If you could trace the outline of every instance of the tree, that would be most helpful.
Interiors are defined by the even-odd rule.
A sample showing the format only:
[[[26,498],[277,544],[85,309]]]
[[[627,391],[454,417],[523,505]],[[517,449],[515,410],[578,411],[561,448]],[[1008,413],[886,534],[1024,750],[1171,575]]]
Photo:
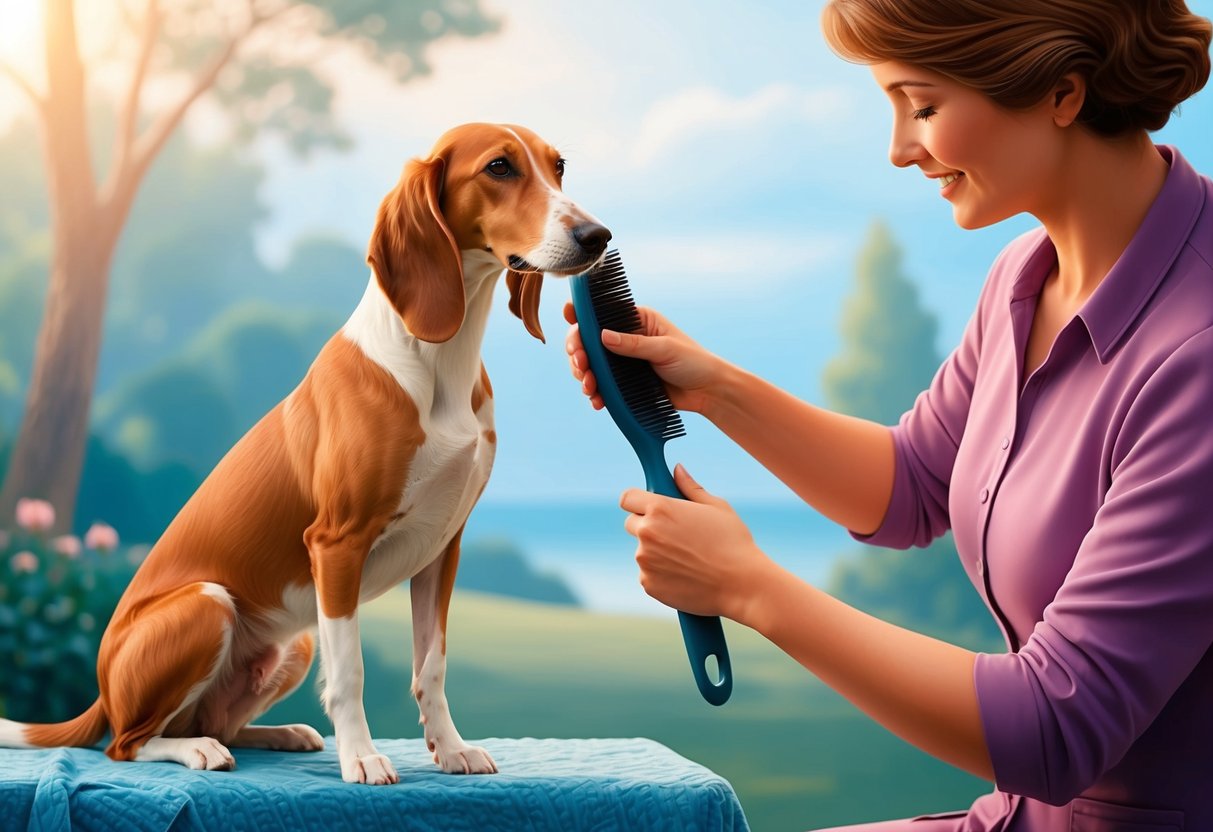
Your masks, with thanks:
[[[921,306],[916,285],[901,271],[902,254],[885,225],[878,221],[872,225],[857,261],[855,292],[844,305],[841,326],[843,352],[828,363],[823,372],[823,388],[829,407],[884,424],[894,424],[913,403],[916,395],[928,386],[940,361],[935,345],[937,326],[935,318]]]
[[[112,259],[135,198],[153,161],[196,103],[207,96],[231,117],[235,136],[249,138],[257,128],[278,133],[300,154],[319,146],[344,147],[350,143],[331,117],[332,87],[315,69],[317,54],[305,54],[300,45],[355,44],[402,82],[430,71],[423,57],[429,43],[444,35],[477,36],[494,30],[497,22],[483,15],[476,0],[455,3],[431,0],[146,0],[138,13],[117,2],[133,38],[119,40],[98,62],[121,65],[128,80],[116,103],[116,128],[104,177],[98,181],[90,146],[90,99],[100,93],[87,85],[86,62],[79,47],[74,0],[42,0],[45,37],[45,86],[42,90],[8,63],[0,62],[0,72],[26,94],[40,123],[52,230],[52,250],[46,301],[22,423],[0,497],[0,516],[10,516],[17,499],[26,495],[50,500],[57,508],[57,531],[71,528],[84,454]],[[169,104],[153,103],[146,90],[153,78],[185,82]]]

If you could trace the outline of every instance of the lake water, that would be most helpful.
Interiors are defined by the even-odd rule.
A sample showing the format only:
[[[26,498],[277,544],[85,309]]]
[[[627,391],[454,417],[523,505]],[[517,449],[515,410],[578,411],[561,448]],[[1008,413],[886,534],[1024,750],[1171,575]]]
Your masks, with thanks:
[[[638,582],[638,572],[634,560],[635,540],[623,530],[625,514],[613,500],[600,503],[481,503],[473,511],[463,538],[469,545],[482,538],[505,538],[515,543],[538,570],[560,575],[588,609],[620,613],[666,615],[667,609],[644,594]],[[862,547],[842,529],[805,506],[777,504],[733,505],[746,522],[760,547],[784,567],[813,583],[823,586],[837,557]]]

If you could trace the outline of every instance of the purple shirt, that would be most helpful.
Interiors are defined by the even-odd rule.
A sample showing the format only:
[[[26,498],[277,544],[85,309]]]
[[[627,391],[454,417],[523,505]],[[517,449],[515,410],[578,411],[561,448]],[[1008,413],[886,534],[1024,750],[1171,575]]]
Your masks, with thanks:
[[[1042,228],[1013,241],[995,262],[961,342],[893,432],[897,463],[892,498],[881,528],[863,541],[895,548],[923,545],[951,528],[963,567],[1001,626],[1011,652],[977,655],[975,687],[998,790],[979,799],[957,829],[998,830],[1213,829],[1213,265],[1213,181],[1198,174],[1173,147],[1158,147],[1171,166],[1163,188],[1128,247],[1078,313],[1061,329],[1044,363],[1024,380],[1023,358],[1041,285],[1056,262],[1056,251]]]

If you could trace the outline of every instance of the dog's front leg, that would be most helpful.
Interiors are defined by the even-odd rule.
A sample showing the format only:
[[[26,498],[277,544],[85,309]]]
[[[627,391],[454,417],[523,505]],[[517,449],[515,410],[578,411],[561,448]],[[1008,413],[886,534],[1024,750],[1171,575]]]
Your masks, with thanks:
[[[445,694],[447,616],[457,568],[462,528],[442,554],[410,581],[414,640],[412,692],[417,700],[427,746],[433,752],[435,761],[445,772],[468,774],[497,773],[496,763],[485,749],[467,744],[455,728]]]
[[[371,543],[362,536],[331,532],[318,521],[305,534],[317,595],[320,653],[324,682],[323,704],[333,723],[343,778],[346,782],[378,785],[398,782],[398,776],[390,760],[375,750],[366,718],[363,700],[364,672],[357,611],[362,571]]]

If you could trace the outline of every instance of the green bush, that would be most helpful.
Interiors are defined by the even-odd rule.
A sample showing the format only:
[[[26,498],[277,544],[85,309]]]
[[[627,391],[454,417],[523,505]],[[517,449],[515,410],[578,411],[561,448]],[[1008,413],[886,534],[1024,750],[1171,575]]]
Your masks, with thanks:
[[[60,722],[82,713],[97,698],[96,661],[101,636],[133,571],[129,556],[119,551],[106,551],[86,546],[76,537],[49,538],[35,529],[17,527],[12,531],[0,530],[0,716],[26,722]]]

